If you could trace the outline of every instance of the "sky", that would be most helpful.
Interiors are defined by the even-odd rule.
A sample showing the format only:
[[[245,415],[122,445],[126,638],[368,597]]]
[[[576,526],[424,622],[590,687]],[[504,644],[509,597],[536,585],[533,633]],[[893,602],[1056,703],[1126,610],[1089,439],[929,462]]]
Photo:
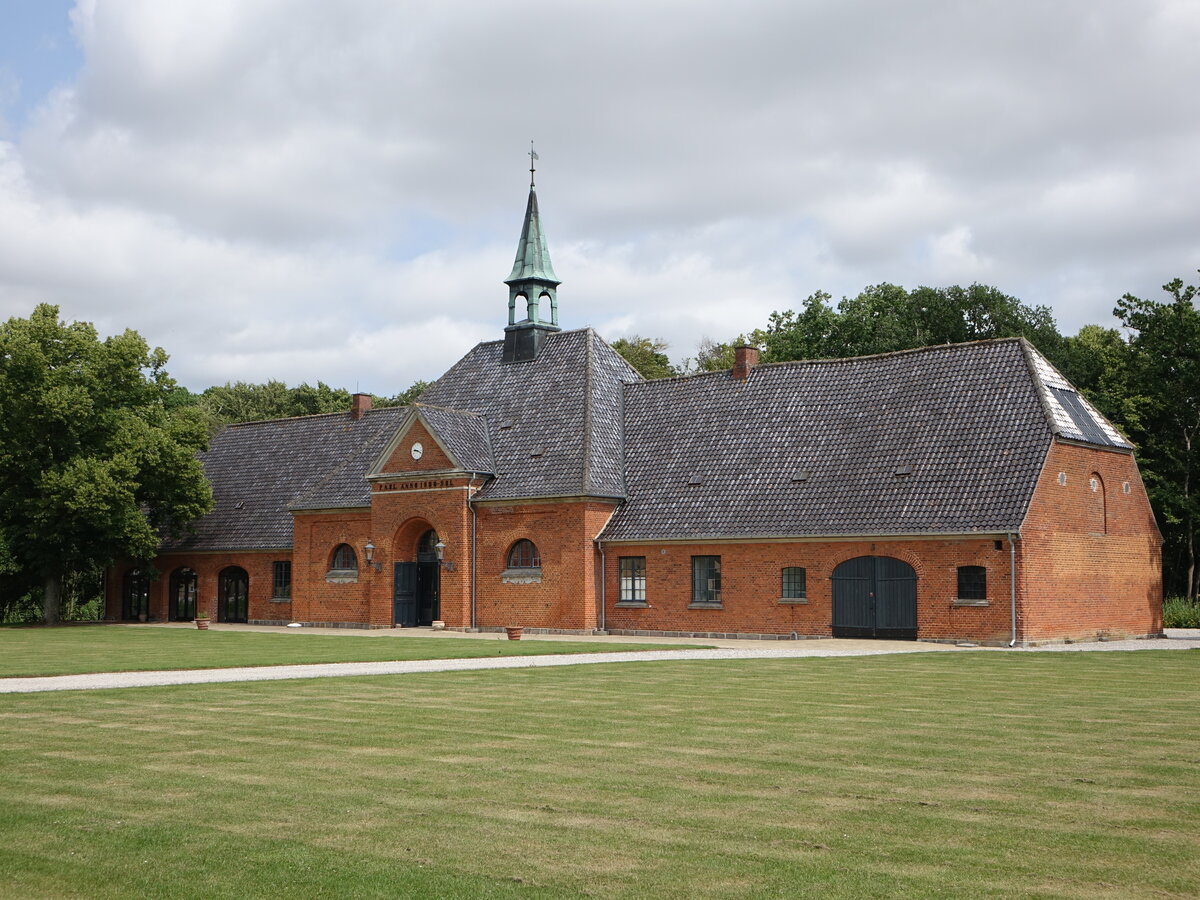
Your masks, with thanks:
[[[1200,263],[1200,3],[1195,0],[906,0],[606,0],[599,2],[344,0],[0,0],[0,318],[26,316],[42,301],[108,335],[130,327],[171,354],[170,373],[193,390],[231,381],[317,382],[386,395],[440,375],[477,341],[501,338],[507,319],[507,286],[528,190],[529,141],[536,140],[540,208],[556,273],[563,327],[593,326],[608,340],[637,334],[665,339],[675,360],[694,355],[699,339],[728,340],[822,289],[838,299],[884,281],[914,287],[982,283],[1052,309],[1064,334],[1091,322],[1111,326],[1114,302],[1126,292],[1156,299],[1172,277],[1194,283]]]

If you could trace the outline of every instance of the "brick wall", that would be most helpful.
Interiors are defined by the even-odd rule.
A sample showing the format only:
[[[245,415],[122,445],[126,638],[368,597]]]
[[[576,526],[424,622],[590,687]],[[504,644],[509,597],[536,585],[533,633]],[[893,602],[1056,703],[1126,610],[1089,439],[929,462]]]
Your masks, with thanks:
[[[827,637],[832,635],[832,571],[841,562],[860,556],[894,557],[910,564],[917,573],[918,636],[923,639],[963,639],[996,642],[1010,638],[1009,550],[1006,541],[997,551],[993,537],[955,539],[764,543],[715,543],[606,546],[606,627],[610,630],[677,632],[703,634],[770,634]],[[722,603],[720,608],[690,608],[693,555],[721,556]],[[620,556],[646,557],[647,608],[620,606],[618,573]],[[987,606],[956,606],[958,566],[982,565],[987,571]],[[807,602],[783,601],[781,569],[796,566],[806,568]]]
[[[1161,633],[1161,539],[1133,456],[1056,443],[1050,449],[1022,530],[1023,554],[1031,563],[1019,566],[1022,638],[1031,641]]]
[[[598,553],[593,541],[614,510],[612,503],[573,501],[569,502],[534,502],[511,505],[491,505],[479,507],[478,540],[477,622],[482,627],[500,627],[513,624],[533,628],[591,630],[597,627]],[[506,583],[507,555],[513,544],[524,537],[533,541],[539,550],[542,564],[538,583]]]
[[[273,597],[273,562],[291,560],[291,550],[273,551],[163,554],[155,559],[154,566],[161,575],[149,584],[149,617],[152,622],[168,620],[170,574],[178,568],[187,567],[197,572],[197,609],[216,619],[218,610],[217,596],[219,575],[226,568],[236,566],[245,570],[248,576],[248,619],[265,621],[291,621],[291,601],[276,602]],[[122,590],[124,575],[134,565],[127,560],[110,567],[106,574],[106,618],[121,620]]]
[[[381,472],[392,473],[440,470],[444,471],[457,468],[422,423],[418,420],[414,422],[406,432],[398,438],[397,446],[382,468]],[[410,449],[416,443],[420,443],[423,449],[421,458],[414,461]]]
[[[324,624],[371,623],[369,591],[373,570],[367,565],[363,548],[371,538],[370,511],[365,509],[296,513],[293,524],[293,618],[298,622]],[[338,544],[348,544],[354,551],[359,570],[354,580],[332,583],[328,580],[333,552]]]

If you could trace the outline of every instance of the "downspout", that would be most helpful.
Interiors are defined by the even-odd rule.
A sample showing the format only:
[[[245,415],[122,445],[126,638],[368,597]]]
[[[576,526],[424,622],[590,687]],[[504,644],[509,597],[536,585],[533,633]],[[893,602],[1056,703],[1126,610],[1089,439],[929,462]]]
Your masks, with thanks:
[[[477,513],[473,502],[475,473],[472,474],[468,487],[467,504],[471,511],[471,570],[470,593],[470,629],[473,631],[477,629],[477,602],[476,598],[477,562]]]
[[[605,549],[602,541],[596,541],[597,545],[600,551],[601,561],[601,568],[600,572],[601,578],[599,628],[600,631],[606,631],[606,620],[605,616],[606,608],[606,572]]]
[[[1014,647],[1017,640],[1016,585],[1015,540],[1016,535],[1010,532],[1007,536],[1010,547],[1010,599],[1011,621],[1011,639],[1008,647]]]

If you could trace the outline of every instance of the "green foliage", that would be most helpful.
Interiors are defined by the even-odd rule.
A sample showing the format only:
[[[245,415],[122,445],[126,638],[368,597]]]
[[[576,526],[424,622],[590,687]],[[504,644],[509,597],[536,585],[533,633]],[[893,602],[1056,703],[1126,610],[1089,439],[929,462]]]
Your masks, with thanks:
[[[660,338],[650,338],[634,335],[628,338],[620,338],[609,345],[620,354],[643,378],[650,380],[671,377],[681,373],[673,366],[665,352],[668,348],[668,344]]]
[[[304,383],[290,388],[283,381],[271,380],[262,384],[238,382],[208,388],[199,395],[190,395],[190,404],[195,407],[211,433],[227,424],[349,411],[352,400],[351,392],[319,382],[314,386]],[[430,383],[418,380],[406,391],[390,397],[372,395],[372,407],[402,406],[415,401]],[[182,405],[189,405],[189,400],[175,399]]]
[[[28,319],[11,318],[0,327],[0,567],[7,598],[19,598],[37,583],[47,587],[46,616],[53,621],[59,613],[55,601],[66,573],[89,571],[123,555],[144,561],[152,557],[163,532],[174,534],[211,507],[211,494],[195,453],[206,445],[204,422],[193,407],[176,405],[177,387],[165,370],[167,355],[132,331],[100,340],[90,323],[60,323],[56,306],[39,305]]]
[[[1179,628],[1200,629],[1200,604],[1186,598],[1177,596],[1168,598],[1164,603],[1163,614],[1163,628]]]
[[[417,380],[406,390],[396,395],[389,397],[373,395],[373,406],[378,407],[385,407],[404,406],[418,401],[422,393],[430,386],[431,382],[423,380]]]
[[[1198,289],[1175,279],[1162,287],[1171,297],[1165,304],[1127,294],[1119,300],[1114,313],[1130,331],[1126,405],[1130,411],[1126,423],[1137,445],[1147,488],[1165,538],[1164,556],[1170,589],[1195,599],[1198,593],[1196,531],[1200,516],[1200,312],[1195,305]]]
[[[830,305],[830,295],[819,291],[805,300],[799,313],[790,310],[771,314],[767,330],[761,334],[766,361],[861,356],[942,344],[1023,335],[1054,361],[1062,356],[1062,341],[1051,312],[1046,306],[1030,306],[996,288],[978,284],[942,288],[920,287],[911,292],[900,286],[884,283],[866,288],[854,298],[843,298],[835,311]]]

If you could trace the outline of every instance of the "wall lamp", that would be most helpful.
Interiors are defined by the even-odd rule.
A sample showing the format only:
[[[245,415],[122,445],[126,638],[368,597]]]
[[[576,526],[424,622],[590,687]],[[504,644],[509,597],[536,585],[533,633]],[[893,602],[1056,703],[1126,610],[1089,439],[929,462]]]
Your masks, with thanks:
[[[454,566],[453,561],[444,561],[444,552],[446,545],[440,538],[434,547],[439,565],[449,571],[454,571]]]
[[[372,542],[368,541],[364,547],[364,553],[367,564],[377,572],[382,572],[382,564],[373,562],[374,552],[376,548]]]

